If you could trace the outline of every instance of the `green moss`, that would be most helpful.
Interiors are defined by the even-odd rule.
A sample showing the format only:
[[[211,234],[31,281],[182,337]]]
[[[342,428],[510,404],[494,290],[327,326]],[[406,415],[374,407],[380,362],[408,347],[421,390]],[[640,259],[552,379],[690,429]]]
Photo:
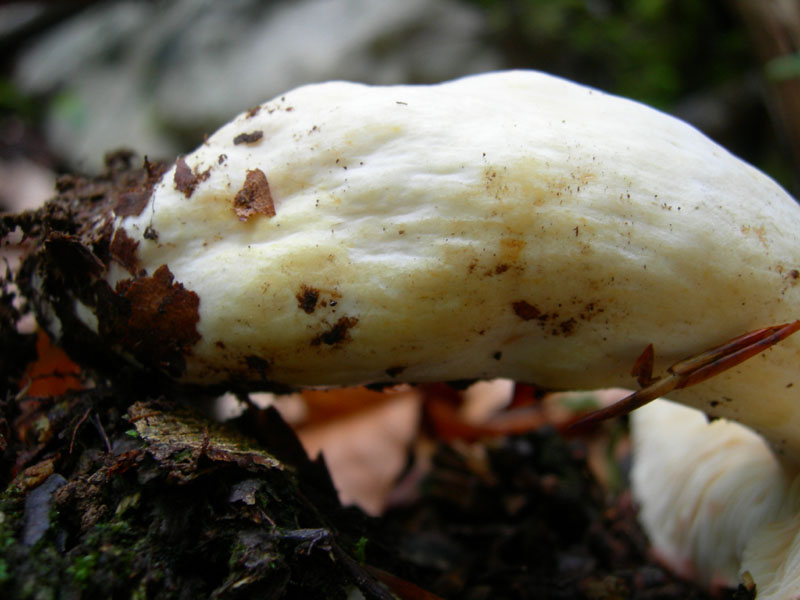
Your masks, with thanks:
[[[357,542],[355,548],[354,554],[356,559],[359,563],[363,565],[366,561],[366,547],[368,543],[368,539],[362,536]]]
[[[83,588],[91,579],[98,561],[99,555],[96,551],[92,553],[76,558],[74,563],[68,568],[68,572],[73,578],[76,584]]]

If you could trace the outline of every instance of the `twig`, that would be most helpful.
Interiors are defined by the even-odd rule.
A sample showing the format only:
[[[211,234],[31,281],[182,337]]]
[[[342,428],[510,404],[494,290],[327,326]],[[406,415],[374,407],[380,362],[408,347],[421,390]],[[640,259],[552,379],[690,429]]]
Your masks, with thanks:
[[[83,422],[86,420],[90,413],[92,407],[88,408],[76,425],[73,431],[69,448],[69,454],[72,454],[74,442],[75,441],[77,432]]]

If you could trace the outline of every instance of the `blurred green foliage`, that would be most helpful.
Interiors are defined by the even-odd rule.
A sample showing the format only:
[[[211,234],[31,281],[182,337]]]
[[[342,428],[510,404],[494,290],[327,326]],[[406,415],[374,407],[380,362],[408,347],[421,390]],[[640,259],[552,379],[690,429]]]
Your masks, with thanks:
[[[791,54],[775,58],[768,62],[765,66],[766,75],[772,80],[778,82],[794,78],[800,77],[800,52]]]
[[[21,92],[15,84],[8,79],[0,76],[0,115],[7,114],[14,114],[18,116],[29,120],[33,119],[37,116],[38,112],[35,105],[30,98]]]
[[[634,98],[663,109],[668,108],[690,90],[702,89],[737,76],[754,64],[746,35],[720,1],[674,0],[464,0],[480,7],[486,12],[492,32],[515,66],[538,68],[569,77],[614,93]]]

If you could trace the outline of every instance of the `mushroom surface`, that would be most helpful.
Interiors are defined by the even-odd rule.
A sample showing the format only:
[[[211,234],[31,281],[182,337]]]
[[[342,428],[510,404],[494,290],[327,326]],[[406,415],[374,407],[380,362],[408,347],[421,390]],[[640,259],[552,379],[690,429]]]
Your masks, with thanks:
[[[167,171],[138,202],[120,202],[113,220],[112,262],[95,261],[91,276],[106,286],[75,294],[74,303],[52,303],[51,330],[78,323],[138,362],[194,384],[332,386],[380,382],[427,382],[505,377],[554,389],[582,389],[631,385],[630,368],[647,345],[655,346],[655,371],[747,331],[796,320],[800,286],[800,206],[779,186],[681,121],[640,104],[537,72],[515,71],[474,76],[438,85],[374,87],[340,81],[302,87],[240,115]],[[800,385],[797,370],[800,337],[789,339],[698,386],[674,391],[674,400],[744,424],[768,440],[754,436],[782,491],[789,491],[788,466],[800,459]],[[718,538],[695,538],[696,553],[658,533],[660,524],[648,526],[656,541],[701,561],[711,555]],[[728,557],[696,569],[735,578],[744,542]],[[785,515],[777,500],[764,500],[759,523]],[[693,477],[708,479],[697,459],[685,459]],[[680,500],[697,491],[688,483],[671,487]],[[716,428],[686,421],[686,434]],[[639,470],[641,481],[662,477]],[[750,480],[767,481],[756,468]],[[729,451],[702,447],[701,454]],[[653,429],[643,417],[640,432]]]

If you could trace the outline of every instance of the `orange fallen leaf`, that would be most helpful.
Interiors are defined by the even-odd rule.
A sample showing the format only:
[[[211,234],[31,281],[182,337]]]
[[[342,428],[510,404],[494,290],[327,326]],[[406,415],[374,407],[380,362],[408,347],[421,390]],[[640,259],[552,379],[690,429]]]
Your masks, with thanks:
[[[20,388],[24,389],[27,385],[26,395],[30,397],[43,397],[60,396],[69,391],[84,389],[80,376],[80,367],[70,359],[63,349],[52,344],[48,335],[44,331],[38,330],[36,343],[37,359],[27,366],[23,379],[20,383]]]

